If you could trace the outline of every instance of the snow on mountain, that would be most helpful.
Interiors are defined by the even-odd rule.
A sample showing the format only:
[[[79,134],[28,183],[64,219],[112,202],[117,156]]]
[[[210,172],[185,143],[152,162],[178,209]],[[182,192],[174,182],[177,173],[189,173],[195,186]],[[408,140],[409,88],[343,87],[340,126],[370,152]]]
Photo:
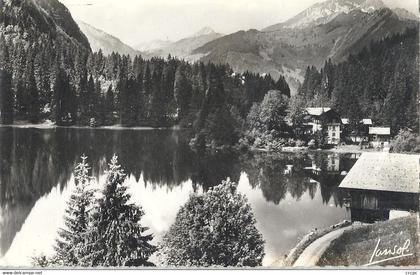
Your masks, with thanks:
[[[382,8],[386,7],[381,0],[328,0],[324,2],[317,3],[290,19],[285,22],[267,27],[262,31],[275,31],[281,28],[304,28],[316,24],[325,24],[331,21],[337,16],[342,13],[347,14],[355,10],[359,10],[366,13],[371,13]]]

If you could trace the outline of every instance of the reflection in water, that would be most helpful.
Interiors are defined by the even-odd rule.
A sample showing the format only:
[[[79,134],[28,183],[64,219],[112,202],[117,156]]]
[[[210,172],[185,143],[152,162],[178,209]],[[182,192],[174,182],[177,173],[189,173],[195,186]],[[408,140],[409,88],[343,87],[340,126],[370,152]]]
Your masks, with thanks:
[[[240,182],[239,191],[246,194],[254,210],[258,227],[266,241],[264,265],[270,264],[288,252],[302,235],[312,229],[325,227],[347,218],[347,211],[343,206],[343,194],[337,187],[342,178],[340,171],[348,171],[355,161],[345,155],[334,155],[321,153],[279,154],[274,155],[260,154],[239,155],[222,153],[201,155],[190,150],[188,143],[188,132],[168,130],[116,130],[61,128],[48,130],[5,128],[0,128],[0,231],[0,264],[30,265],[29,257],[35,253],[51,253],[56,230],[61,226],[66,201],[72,189],[72,171],[81,154],[86,153],[95,177],[101,181],[107,161],[116,153],[121,163],[130,176],[127,182],[134,202],[142,206],[146,213],[144,221],[155,236],[155,242],[159,241],[174,220],[178,210],[192,192],[204,192],[227,177]],[[316,174],[306,167],[316,167]]]

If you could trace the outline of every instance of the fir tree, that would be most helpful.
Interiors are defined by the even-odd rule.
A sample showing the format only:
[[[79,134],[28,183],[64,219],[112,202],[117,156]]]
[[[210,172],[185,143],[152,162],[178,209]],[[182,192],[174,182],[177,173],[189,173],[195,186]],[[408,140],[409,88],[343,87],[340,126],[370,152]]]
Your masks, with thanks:
[[[0,69],[0,124],[12,124],[13,122],[13,93],[11,85],[11,76],[7,71],[3,70]]]
[[[182,119],[187,115],[190,103],[191,95],[191,87],[189,84],[185,74],[185,67],[182,65],[177,68],[175,75],[174,86],[174,98],[177,104],[178,108],[178,115],[179,119]]]
[[[105,95],[105,104],[104,102],[105,108],[104,106],[105,112],[105,119],[104,124],[107,125],[112,125],[114,122],[114,113],[115,109],[114,102],[114,94],[112,84],[110,84],[107,91]]]
[[[28,119],[31,123],[35,123],[39,122],[40,112],[40,102],[39,91],[37,87],[33,69],[32,69],[26,73],[28,73],[28,79],[27,81],[26,88],[28,99],[28,108],[27,106],[28,112]]]
[[[80,266],[84,263],[80,262],[86,254],[86,236],[89,225],[89,218],[93,200],[93,191],[89,186],[91,179],[89,175],[90,167],[86,161],[87,157],[82,155],[82,160],[76,167],[74,172],[76,188],[72,194],[67,204],[66,215],[64,218],[65,224],[65,228],[60,229],[58,233],[59,237],[56,241],[54,261],[58,263],[61,266]]]
[[[144,232],[149,229],[140,224],[141,219],[144,214],[143,210],[139,207],[128,202],[131,196],[126,191],[127,188],[123,185],[127,176],[119,164],[116,156],[114,155],[109,165],[109,169],[106,173],[106,182],[101,197],[97,202],[97,208],[93,216],[93,222],[89,236],[89,249],[91,252],[88,256],[84,258],[84,262],[90,266],[140,266],[151,265],[147,258],[157,250],[150,242],[153,238],[153,236]]]

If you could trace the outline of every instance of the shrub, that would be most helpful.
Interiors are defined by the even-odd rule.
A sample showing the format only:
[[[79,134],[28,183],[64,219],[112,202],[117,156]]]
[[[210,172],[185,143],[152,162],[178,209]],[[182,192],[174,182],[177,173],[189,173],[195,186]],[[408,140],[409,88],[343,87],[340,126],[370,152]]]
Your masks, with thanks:
[[[391,142],[391,148],[392,152],[399,153],[419,153],[420,151],[420,137],[415,135],[410,129],[404,129],[400,130],[397,136]]]
[[[298,147],[302,147],[306,145],[306,142],[301,140],[297,140],[296,142],[296,146]]]
[[[174,266],[224,266],[261,266],[264,253],[264,242],[261,234],[256,227],[256,221],[253,215],[251,207],[244,196],[237,192],[237,184],[227,180],[220,185],[210,189],[207,193],[201,195],[192,194],[186,204],[179,210],[175,222],[163,238],[159,258],[163,265]]]

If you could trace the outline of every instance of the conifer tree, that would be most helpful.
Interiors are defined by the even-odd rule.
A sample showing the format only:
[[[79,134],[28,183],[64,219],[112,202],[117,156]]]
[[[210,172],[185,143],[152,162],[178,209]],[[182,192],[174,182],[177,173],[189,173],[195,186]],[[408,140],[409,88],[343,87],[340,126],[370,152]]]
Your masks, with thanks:
[[[129,202],[131,196],[127,192],[127,188],[123,185],[127,175],[123,170],[118,162],[118,158],[114,155],[111,160],[108,171],[106,171],[106,180],[102,195],[97,202],[97,208],[93,216],[93,221],[89,238],[89,245],[88,247],[91,252],[83,261],[90,266],[141,266],[152,265],[148,260],[151,254],[155,252],[156,248],[150,242],[154,237],[150,234],[146,234],[147,227],[143,227],[140,223],[141,219],[144,214],[143,209]]]
[[[174,98],[177,104],[179,110],[178,115],[179,119],[183,119],[185,117],[188,112],[189,107],[190,103],[191,93],[191,87],[188,82],[187,78],[185,74],[185,67],[182,65],[177,68],[175,76],[174,85]]]
[[[110,84],[107,91],[105,95],[105,104],[104,102],[105,108],[104,106],[105,112],[105,117],[104,124],[107,125],[112,125],[114,122],[114,113],[115,109],[114,102],[114,96],[112,84]]]
[[[58,233],[59,237],[56,241],[54,261],[61,266],[80,266],[84,263],[80,262],[84,257],[86,253],[86,236],[89,225],[89,221],[90,211],[92,207],[93,197],[94,191],[89,186],[91,179],[89,172],[90,168],[87,162],[87,157],[82,155],[82,160],[76,167],[74,172],[76,188],[72,194],[67,204],[66,214],[64,218],[65,224],[65,228],[60,229]]]
[[[28,79],[26,85],[26,93],[28,97],[28,104],[27,108],[28,112],[28,120],[32,123],[37,123],[39,120],[40,112],[39,91],[37,87],[35,78],[33,68],[27,72],[28,76]]]
[[[13,122],[13,94],[11,84],[11,76],[7,71],[3,70],[0,69],[0,124],[12,124]]]

